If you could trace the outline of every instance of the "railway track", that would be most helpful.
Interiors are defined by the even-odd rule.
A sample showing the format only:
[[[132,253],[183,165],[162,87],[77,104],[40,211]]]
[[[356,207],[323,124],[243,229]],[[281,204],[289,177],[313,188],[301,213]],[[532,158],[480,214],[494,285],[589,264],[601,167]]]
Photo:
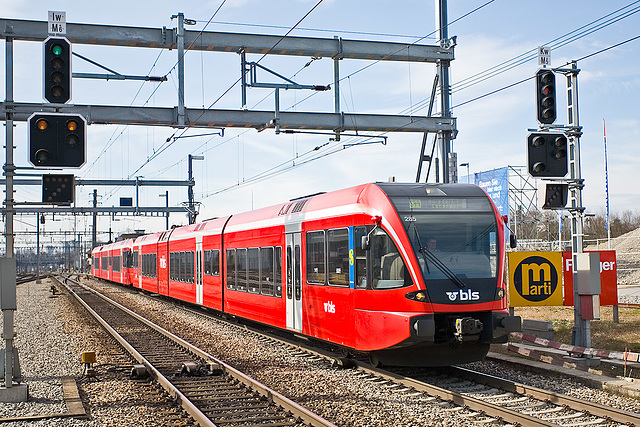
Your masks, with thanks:
[[[608,406],[583,400],[486,374],[459,367],[452,367],[430,370],[411,368],[380,369],[358,360],[340,358],[336,354],[311,348],[305,344],[279,337],[269,337],[300,350],[301,354],[310,353],[347,367],[356,367],[361,373],[361,377],[376,382],[390,388],[402,387],[408,392],[421,392],[456,406],[447,410],[468,410],[463,416],[471,423],[489,423],[500,420],[509,424],[524,426],[617,426],[621,425],[640,426],[640,415]]]
[[[425,374],[425,369],[403,369],[385,370],[375,368],[365,362],[341,357],[338,353],[309,346],[306,341],[300,341],[276,335],[250,326],[227,322],[198,310],[181,305],[183,310],[257,334],[264,342],[278,342],[294,349],[291,353],[297,353],[301,358],[310,357],[321,357],[330,363],[358,369],[360,378],[383,386],[391,391],[405,393],[409,395],[419,394],[428,395],[432,399],[437,399],[446,411],[459,411],[457,415],[471,423],[501,423],[525,426],[587,426],[640,425],[640,416],[633,413],[563,395],[488,375],[460,368],[452,368],[442,369]]]
[[[32,273],[27,273],[29,274],[24,274],[16,276],[16,284],[20,284],[25,283],[32,281],[36,279],[36,275]],[[40,276],[43,277],[45,276]]]
[[[201,426],[239,426],[243,425],[262,426],[334,426],[332,424],[201,350],[136,314],[112,300],[73,280],[56,278],[60,284],[66,288],[118,342],[138,362],[131,371],[134,377],[152,376],[172,398],[179,402],[184,410]]]
[[[381,384],[390,389],[403,390],[411,394],[419,392],[452,404],[447,410],[459,411],[463,409],[467,410],[463,417],[470,422],[483,424],[499,421],[522,426],[617,426],[621,425],[640,426],[640,415],[630,412],[561,394],[459,367],[451,367],[431,370],[408,368],[380,369],[362,361],[342,357],[336,353],[312,347],[305,343],[275,335],[243,325],[243,329],[247,329],[270,340],[277,341],[297,349],[301,357],[321,357],[333,364],[357,368],[361,373],[361,377]]]
[[[618,307],[620,308],[639,309],[640,309],[640,304],[632,303],[618,303]]]
[[[500,409],[490,411],[494,415],[504,413],[504,419],[514,417],[513,411],[522,417],[521,425],[567,426],[585,426],[640,425],[640,415],[549,391],[459,367],[451,367],[442,372],[428,374],[410,369],[404,376],[420,383],[442,388],[456,394],[456,400],[463,399],[464,404],[478,411],[483,410],[483,402]],[[398,375],[403,370],[393,370]]]

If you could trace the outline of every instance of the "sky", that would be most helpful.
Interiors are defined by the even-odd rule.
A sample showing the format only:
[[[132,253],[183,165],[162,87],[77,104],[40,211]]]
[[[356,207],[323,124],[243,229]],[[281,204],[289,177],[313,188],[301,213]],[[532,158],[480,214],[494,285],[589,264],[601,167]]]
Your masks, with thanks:
[[[551,66],[556,68],[578,59],[579,115],[583,133],[581,140],[582,174],[586,182],[582,201],[588,212],[603,214],[606,202],[603,125],[606,121],[610,203],[612,213],[639,209],[640,122],[638,117],[640,93],[640,39],[622,43],[639,36],[640,2],[623,1],[567,0],[560,2],[535,2],[519,0],[449,1],[449,35],[458,38],[451,70],[453,116],[457,118],[458,134],[452,145],[459,163],[469,163],[470,174],[502,167],[526,165],[526,136],[536,127],[534,74],[539,67],[534,53],[539,45],[551,46]],[[85,179],[187,179],[187,154],[204,155],[204,160],[194,161],[195,197],[200,204],[200,220],[272,205],[309,194],[394,178],[400,182],[414,182],[422,136],[416,133],[389,133],[385,145],[364,137],[345,137],[339,142],[329,140],[332,135],[275,135],[273,128],[262,131],[226,128],[223,135],[198,136],[207,130],[191,129],[164,150],[175,129],[160,127],[93,125],[88,127],[88,159],[83,169],[67,171]],[[314,37],[435,44],[435,1],[406,0],[390,6],[388,1],[288,0],[127,1],[115,0],[109,2],[0,0],[1,18],[47,21],[47,10],[66,11],[68,22],[160,28],[178,25],[171,17],[180,12],[197,23],[187,30],[283,35],[296,26],[290,35]],[[174,69],[178,51],[136,48],[74,45],[74,51],[123,74],[169,76],[166,83],[73,79],[73,102],[80,104],[171,107],[177,105],[177,77]],[[343,112],[424,115],[435,72],[434,64],[341,60],[340,100]],[[188,108],[240,109],[240,58],[236,53],[188,52],[185,56],[185,101]],[[18,102],[42,102],[42,43],[18,41],[14,43],[14,99]],[[329,58],[266,56],[260,64],[301,84],[328,84],[333,82],[333,61]],[[281,92],[281,110],[333,112],[333,91],[314,93],[291,90]],[[99,217],[100,240],[105,240],[108,229],[115,233],[142,229],[150,233],[164,229],[164,218],[130,217]],[[50,231],[90,229],[91,217],[63,217],[47,218],[43,229]],[[248,88],[248,109],[273,110],[275,97],[270,89]],[[100,206],[118,206],[120,197],[135,197],[134,188],[98,187]],[[27,166],[26,123],[15,123],[16,165]],[[164,187],[140,188],[140,206],[165,206]],[[566,123],[565,77],[558,74],[558,124]],[[18,187],[16,201],[39,201],[40,186]],[[94,187],[77,187],[76,206],[91,206]],[[169,188],[169,204],[176,207],[187,200],[187,188]],[[74,57],[73,72],[100,73],[104,71]],[[16,229],[35,230],[35,215],[16,217]],[[0,44],[2,83],[5,75],[5,41]],[[171,214],[171,224],[186,224],[186,215]],[[5,85],[0,83],[0,97],[5,100]],[[467,167],[459,167],[458,175],[466,175]],[[259,60],[259,55],[248,56],[249,62]],[[487,70],[498,71],[487,78]]]

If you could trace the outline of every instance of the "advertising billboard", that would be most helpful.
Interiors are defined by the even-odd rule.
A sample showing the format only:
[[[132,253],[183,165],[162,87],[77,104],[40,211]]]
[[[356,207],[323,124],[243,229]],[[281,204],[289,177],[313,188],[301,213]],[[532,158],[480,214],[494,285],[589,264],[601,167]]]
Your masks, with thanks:
[[[507,167],[481,172],[475,174],[475,184],[479,186],[485,190],[497,207],[501,215],[509,216],[509,203],[508,190],[509,186],[508,181],[508,167]]]

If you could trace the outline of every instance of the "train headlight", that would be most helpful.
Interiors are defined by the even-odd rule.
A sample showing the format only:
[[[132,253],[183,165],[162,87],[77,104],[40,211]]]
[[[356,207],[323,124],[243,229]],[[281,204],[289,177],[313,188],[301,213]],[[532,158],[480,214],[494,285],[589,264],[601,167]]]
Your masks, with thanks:
[[[504,288],[498,288],[496,294],[496,300],[499,300],[505,297],[505,293],[506,295]]]
[[[425,290],[422,290],[418,291],[414,291],[406,294],[405,297],[408,299],[420,302],[428,302],[428,298],[427,294]]]

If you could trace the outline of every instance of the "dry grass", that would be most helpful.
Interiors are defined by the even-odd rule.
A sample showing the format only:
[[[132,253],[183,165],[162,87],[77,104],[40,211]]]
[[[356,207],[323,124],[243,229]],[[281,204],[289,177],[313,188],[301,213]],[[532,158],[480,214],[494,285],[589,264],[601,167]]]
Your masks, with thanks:
[[[640,309],[619,308],[619,324],[613,323],[613,310],[611,306],[601,307],[601,320],[591,321],[591,344],[592,348],[609,350],[640,352]],[[555,333],[555,341],[571,344],[571,334],[574,322],[573,307],[515,307],[515,314],[523,318],[548,321],[552,321]]]

